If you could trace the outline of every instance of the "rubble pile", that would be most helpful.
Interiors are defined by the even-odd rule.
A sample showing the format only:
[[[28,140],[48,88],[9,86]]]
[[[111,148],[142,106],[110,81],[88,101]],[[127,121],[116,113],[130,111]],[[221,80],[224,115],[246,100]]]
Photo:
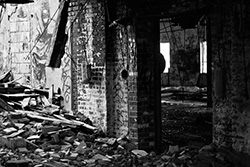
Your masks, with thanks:
[[[167,147],[166,151],[160,154],[139,150],[125,135],[119,138],[109,137],[103,132],[93,126],[90,120],[80,113],[71,114],[63,109],[63,106],[52,104],[48,99],[46,90],[34,89],[8,81],[8,84],[2,84],[5,77],[6,80],[7,74],[4,77],[0,76],[0,166],[13,167],[80,167],[84,166],[89,167],[138,167],[206,167],[235,166],[239,164],[244,167],[244,163],[250,164],[248,155],[244,155],[246,159],[245,161],[240,161],[241,154],[231,152],[226,149],[217,149],[216,145],[212,144],[201,149],[196,147],[189,146],[180,148],[176,145]]]
[[[190,159],[191,155],[184,154],[188,149],[180,149],[176,146],[170,148],[168,152],[161,155],[157,155],[153,152],[147,152],[143,150],[138,150],[134,144],[125,136],[118,138],[108,137],[101,131],[94,127],[88,119],[81,114],[69,114],[60,107],[50,103],[44,95],[36,95],[29,90],[29,93],[23,94],[21,99],[20,94],[10,94],[7,96],[2,93],[0,97],[8,97],[4,100],[0,98],[0,165],[10,167],[14,166],[51,167],[87,166],[91,167],[102,166],[153,166],[163,166],[169,164],[174,164],[178,165],[191,163]],[[14,103],[13,98],[17,98],[18,95],[19,100]]]
[[[1,165],[6,167],[19,166],[49,167],[90,166],[88,167],[105,166],[163,166],[169,164],[174,164],[178,165],[191,163],[190,159],[191,155],[186,155],[187,148],[180,149],[176,146],[170,148],[168,152],[161,155],[157,155],[153,152],[148,153],[143,150],[138,150],[134,144],[125,136],[118,138],[107,137],[104,133],[96,128],[81,114],[71,115],[65,112],[59,107],[49,103],[47,99],[43,95],[35,96],[36,103],[31,103],[33,97],[25,97],[21,102],[15,101],[20,104],[16,105],[12,102],[0,99],[0,147],[1,145],[0,153]],[[23,109],[17,109],[21,104]],[[26,98],[30,98],[28,103]]]

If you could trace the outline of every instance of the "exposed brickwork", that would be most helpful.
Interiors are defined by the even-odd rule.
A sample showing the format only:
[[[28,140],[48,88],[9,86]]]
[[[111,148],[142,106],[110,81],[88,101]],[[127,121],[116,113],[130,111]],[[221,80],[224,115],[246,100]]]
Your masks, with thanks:
[[[85,4],[85,0],[72,0],[69,11],[70,21],[74,22],[71,30],[70,43],[71,41],[72,71],[73,110],[82,112],[93,121],[93,123],[104,130],[108,129],[109,135],[119,136],[128,133],[130,138],[136,143],[139,148],[146,149],[159,148],[160,142],[161,121],[160,114],[161,107],[160,100],[160,76],[158,67],[159,37],[159,23],[157,19],[149,16],[160,12],[156,11],[150,14],[155,7],[150,8],[154,1],[137,1],[137,5],[130,10],[124,1],[113,1],[109,6],[109,18],[104,16],[104,4],[96,0],[89,1],[78,16],[81,4]],[[249,112],[250,105],[249,101],[250,85],[249,75],[250,59],[249,55],[250,49],[248,45],[249,41],[249,21],[245,19],[250,17],[249,9],[250,3],[246,0],[242,0],[241,4],[234,1],[218,1],[212,4],[213,9],[210,13],[212,45],[214,90],[214,141],[219,144],[232,146],[236,149],[250,153],[249,140],[250,117]],[[30,60],[25,57],[34,42],[27,29],[32,23],[23,15],[28,12],[28,8],[19,8],[10,17],[3,19],[11,26],[1,29],[1,39],[7,39],[8,44],[0,44],[7,54],[12,57],[7,57],[6,62],[12,65],[9,61],[14,63],[13,70],[14,74],[30,74]],[[122,25],[108,26],[116,19],[126,18],[126,16],[139,16],[132,19],[131,23]],[[199,6],[198,1],[190,0],[181,5],[185,6],[190,9]],[[177,9],[183,11],[182,6]],[[9,9],[14,12],[15,7]],[[106,20],[108,25],[104,25]],[[6,34],[2,35],[6,29]]]
[[[157,92],[159,96],[160,85],[160,75],[158,63],[159,59],[158,55],[159,49],[159,30],[159,23],[157,19],[145,19],[141,18],[136,20],[135,25],[136,27],[135,32],[136,36],[137,52],[137,70],[138,74],[137,81],[137,105],[138,109],[137,114],[138,139],[138,147],[146,149],[151,149],[155,147],[156,125],[157,120],[155,116],[160,113],[160,98],[157,97]]]
[[[128,79],[122,77],[122,71],[128,71],[128,56],[127,58],[128,52],[128,30],[126,26],[120,25],[115,25],[110,27],[109,28],[107,24],[107,56],[106,58],[107,66],[106,70],[107,74],[106,76],[107,80],[107,98],[108,126],[109,134],[119,137],[120,136],[128,133]],[[110,20],[107,23],[109,24],[116,19],[125,17],[127,13],[126,6],[122,1],[112,1],[108,6],[109,12],[109,16]]]
[[[245,18],[249,18],[250,15],[249,10],[249,1],[242,1],[242,3],[238,3],[235,1],[223,1],[225,2],[218,1],[211,15],[211,27],[213,63],[215,66],[214,75],[214,141],[221,145],[231,146],[237,150],[250,153],[249,140],[249,105],[249,79],[245,78],[249,75],[249,69],[248,65],[250,60],[249,53],[249,48],[246,44],[250,42],[245,36],[250,33],[248,28],[250,24]],[[246,24],[240,24],[244,22]]]
[[[85,114],[97,127],[102,128],[105,132],[107,128],[106,115],[106,101],[105,68],[105,64],[104,60],[105,52],[105,39],[104,8],[104,4],[98,2],[94,0],[88,2],[83,0],[81,1],[72,1],[70,7],[71,18],[77,18],[73,24],[72,29],[72,56],[74,61],[72,71],[73,93],[73,110],[81,112]]]
[[[148,19],[141,18],[137,19],[127,20],[126,19],[129,14],[125,3],[121,1],[112,2],[109,7],[109,11],[117,11],[115,12],[110,12],[110,22],[117,19],[121,19],[125,18],[126,21],[122,22],[123,24],[114,25],[108,28],[107,47],[107,82],[108,126],[109,134],[119,136],[128,132],[130,138],[140,149],[150,149],[155,148],[156,134],[156,129],[155,120],[156,112],[160,113],[160,99],[156,96],[157,92],[159,94],[160,86],[156,84],[156,82],[160,84],[160,73],[157,73],[158,68],[157,63],[158,59],[157,54],[159,50],[159,24],[158,20],[146,18]],[[122,78],[122,71],[124,70],[128,71],[128,78]]]

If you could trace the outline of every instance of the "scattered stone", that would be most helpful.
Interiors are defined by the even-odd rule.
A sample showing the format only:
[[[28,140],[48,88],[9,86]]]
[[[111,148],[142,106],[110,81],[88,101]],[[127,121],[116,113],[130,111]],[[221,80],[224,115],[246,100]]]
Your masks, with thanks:
[[[171,159],[172,157],[167,155],[163,155],[162,157],[161,155],[161,159],[164,161],[167,161]]]
[[[49,153],[50,157],[51,157],[55,160],[60,160],[61,157],[60,156],[58,153],[51,152]]]
[[[29,163],[29,161],[25,160],[11,160],[6,162],[6,167],[28,167]]]
[[[53,143],[59,143],[60,141],[60,139],[58,133],[51,135],[52,139],[53,139]]]
[[[13,119],[19,119],[23,118],[23,117],[22,113],[12,112],[10,112],[10,118]]]
[[[76,152],[80,154],[84,154],[85,153],[86,145],[86,144],[83,140],[78,146],[76,149]]]
[[[149,155],[148,154],[146,151],[142,150],[132,150],[133,155],[134,154],[139,158]]]
[[[78,154],[79,153],[72,153],[74,152],[71,153],[67,156],[66,157],[67,159],[74,160],[77,158]]]
[[[8,135],[12,133],[17,131],[17,129],[13,127],[9,127],[11,128],[5,128],[3,131],[5,135]]]
[[[178,152],[179,150],[179,146],[177,145],[173,145],[175,146],[170,145],[169,148],[169,149],[167,153],[167,154],[171,155]]]
[[[93,156],[93,159],[97,160],[102,159],[100,160],[107,159],[106,156],[104,156],[100,154],[97,154]]]
[[[17,149],[19,150],[18,151],[21,153],[28,153],[28,151],[26,147],[21,147]]]
[[[94,159],[87,159],[83,161],[87,163],[87,164],[91,164],[95,163],[96,160]]]
[[[25,125],[26,124],[20,123],[14,123],[14,124],[18,129],[22,129]]]
[[[186,166],[190,167],[211,166],[244,166],[244,162],[249,164],[249,157],[226,149],[219,150],[216,145],[212,144],[201,149],[187,149],[191,147],[179,148],[179,145],[170,145],[168,149],[163,154],[158,155],[154,152],[149,153],[143,150],[139,150],[135,144],[125,135],[121,136],[120,138],[108,137],[102,132],[98,130],[90,124],[81,121],[85,120],[90,121],[81,114],[81,120],[77,115],[72,115],[62,114],[61,109],[55,106],[51,107],[49,103],[44,96],[41,99],[46,101],[43,106],[37,103],[32,106],[27,101],[22,101],[25,106],[25,110],[16,110],[13,108],[8,108],[8,103],[0,100],[0,104],[10,111],[12,115],[8,116],[8,112],[4,110],[0,112],[3,119],[1,119],[0,140],[0,166],[13,167],[24,167],[28,166],[41,167],[79,167],[84,166],[91,167],[116,166],[127,167],[125,166],[135,167],[139,166],[144,167],[152,166],[153,167],[182,167]],[[239,157],[243,157],[243,161],[239,161]]]
[[[65,136],[64,141],[71,143],[74,143],[75,139],[75,136],[69,136],[71,137],[66,137]]]
[[[77,137],[80,141],[85,140],[86,140],[85,134],[80,132],[78,132],[77,135]]]
[[[113,146],[117,141],[117,139],[115,138],[109,138],[107,142],[105,142],[109,145]]]
[[[35,140],[40,139],[40,135],[33,135],[31,136],[30,136],[26,139],[29,140]]]

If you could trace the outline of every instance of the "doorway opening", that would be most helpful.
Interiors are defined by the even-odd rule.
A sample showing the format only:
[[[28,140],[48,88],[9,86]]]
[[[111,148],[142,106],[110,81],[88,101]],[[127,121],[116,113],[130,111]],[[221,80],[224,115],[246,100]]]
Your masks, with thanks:
[[[161,75],[161,97],[162,119],[162,142],[168,145],[176,145],[183,146],[190,145],[203,146],[212,142],[212,109],[206,106],[208,102],[207,89],[208,83],[207,76],[208,67],[207,56],[207,27],[205,17],[203,16],[193,25],[182,25],[181,22],[176,22],[175,18],[166,18],[160,20],[160,51],[164,58],[166,65],[164,71]]]

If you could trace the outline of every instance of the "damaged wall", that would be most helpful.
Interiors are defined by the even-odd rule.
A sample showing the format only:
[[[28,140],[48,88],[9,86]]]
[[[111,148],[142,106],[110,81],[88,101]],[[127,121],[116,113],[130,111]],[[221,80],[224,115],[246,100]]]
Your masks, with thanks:
[[[1,24],[1,43],[2,49],[1,51],[4,61],[2,61],[4,68],[2,68],[1,73],[2,74],[8,71],[8,70],[12,70],[15,79],[22,77],[20,80],[25,83],[26,78],[30,78],[30,60],[26,58],[28,54],[30,47],[30,32],[29,34],[30,29],[29,18],[27,14],[29,7],[25,6],[9,5],[7,4],[4,8],[2,7],[3,10]]]
[[[37,0],[33,3],[25,4],[7,4],[3,9],[1,25],[1,38],[2,58],[5,60],[3,66],[5,67],[0,73],[2,74],[8,70],[12,70],[15,79],[22,84],[27,84],[37,88],[49,88],[54,84],[54,91],[56,92],[58,88],[61,88],[62,94],[65,98],[64,105],[67,110],[71,110],[71,97],[70,95],[71,91],[70,86],[71,88],[71,72],[69,69],[71,68],[70,57],[68,57],[70,49],[66,49],[68,53],[63,58],[61,69],[53,69],[45,66],[48,55],[47,54],[49,49],[51,49],[51,38],[54,31],[58,13],[59,1],[49,0]],[[69,48],[70,44],[69,42],[65,48]]]
[[[76,1],[71,1],[70,8],[71,17],[75,18],[75,21],[72,25],[71,33],[72,33],[71,39],[72,43],[72,58],[73,62],[72,69],[73,108],[74,112],[78,111],[82,113],[92,121],[94,125],[105,131],[107,130],[106,87],[106,81],[105,77],[106,73],[104,57],[105,57],[105,23],[104,4],[95,0],[88,1],[84,0]]]
[[[69,11],[68,23],[66,29],[69,39],[65,47],[65,54],[62,60],[62,64],[60,68],[51,68],[46,66],[49,50],[52,49],[52,40],[60,5],[59,1],[51,0],[35,0],[34,3],[20,5],[6,5],[6,8],[3,8],[3,18],[1,24],[1,42],[2,54],[1,75],[8,70],[12,70],[15,79],[22,77],[17,81],[23,84],[29,84],[37,88],[50,88],[53,84],[55,93],[60,87],[64,98],[65,109],[70,111],[83,113],[87,117],[96,125],[106,131],[106,96],[105,73],[105,63],[104,59],[105,53],[105,24],[104,5],[94,0],[71,1]]]
[[[137,116],[136,120],[138,133],[138,146],[141,148],[150,149],[154,148],[160,152],[161,136],[161,102],[160,87],[161,89],[160,80],[160,58],[159,54],[160,48],[159,40],[160,42],[159,27],[159,20],[156,18],[137,18],[135,24],[136,41],[137,55],[137,78],[136,82],[137,86]]]
[[[239,151],[250,153],[250,149],[249,145],[250,137],[249,126],[250,128],[249,105],[249,70],[250,56],[249,58],[250,49],[249,45],[250,41],[249,37],[250,31],[249,30],[250,25],[249,18],[250,16],[249,1],[245,0],[238,2],[231,0],[229,1],[216,1],[214,8],[210,15],[211,19],[211,42],[214,70],[213,74],[214,78],[213,86],[214,94],[214,141],[222,145],[230,146]]]
[[[115,20],[126,18],[127,14],[127,9],[126,4],[122,1],[118,1],[114,2],[110,2],[108,8],[109,13],[106,14],[109,16],[107,23],[107,55],[106,59],[107,63],[107,94],[108,124],[109,134],[119,137],[119,136],[128,134],[128,92],[129,54],[130,49],[129,46],[129,41],[134,40],[129,37],[130,31],[131,30],[127,24],[123,25],[112,25],[111,23]]]
[[[0,8],[1,10],[1,18],[0,35],[0,69],[0,73],[1,75],[11,69],[11,56],[8,56],[9,51],[10,47],[10,43],[7,41],[10,41],[10,24],[2,24],[8,22],[8,17],[7,12],[4,7],[1,6]]]
[[[141,17],[136,18],[132,16],[148,13],[146,9],[141,10],[133,9],[134,5],[130,5],[127,1],[119,0],[121,1],[110,1],[108,6],[109,16],[107,34],[107,79],[108,127],[110,134],[114,134],[118,137],[122,135],[128,134],[128,136],[139,148],[148,150],[153,149],[161,144],[161,139],[159,131],[161,131],[160,124],[161,120],[160,115],[160,89],[159,48],[160,44],[159,31],[159,23],[158,19]],[[117,24],[116,24],[112,21],[117,21]],[[158,151],[161,149],[158,146]]]

